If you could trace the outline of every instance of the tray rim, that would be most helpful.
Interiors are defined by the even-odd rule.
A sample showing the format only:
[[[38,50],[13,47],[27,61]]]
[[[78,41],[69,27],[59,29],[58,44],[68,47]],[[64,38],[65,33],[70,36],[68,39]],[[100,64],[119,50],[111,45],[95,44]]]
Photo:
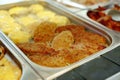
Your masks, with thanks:
[[[77,67],[85,63],[85,62],[87,62],[93,59],[94,57],[96,57],[96,56],[99,57],[101,54],[98,54],[98,53],[101,53],[103,54],[108,51],[117,46],[120,45],[120,44],[117,43],[113,43],[110,45],[110,47],[108,47],[108,48],[102,51],[98,52],[96,55],[92,55],[93,56],[93,58],[92,57],[88,59],[87,57],[83,62],[81,61],[80,62],[76,62],[80,64],[77,64],[75,63],[75,64],[73,63],[73,65],[70,66],[70,67],[67,66],[66,68],[63,69],[60,69],[60,70],[58,69],[58,72],[55,72],[55,73],[53,72],[54,74],[51,75],[48,75],[48,77],[46,78],[47,80],[55,78],[55,77],[62,75],[64,73],[74,68]],[[11,40],[7,39],[14,46],[14,48],[16,48],[18,50],[19,53],[21,53],[20,50],[18,50],[18,49]],[[106,29],[104,29],[107,30],[107,32],[109,35],[114,36],[113,38],[116,38],[116,36],[114,36],[114,34],[112,34],[112,32],[110,31],[111,33],[108,33],[109,32],[109,30]],[[78,15],[71,13],[71,15],[77,16],[76,17],[82,18],[82,17],[80,17]],[[69,12],[67,9],[65,9],[63,7],[61,7],[62,9],[67,10],[67,12]],[[56,5],[54,4],[54,6],[58,7],[59,5]],[[52,2],[47,1],[49,2],[49,4],[52,4]],[[25,58],[25,56],[21,56],[24,57],[26,60],[27,58]],[[85,21],[86,19],[81,19]],[[2,32],[1,35],[4,35]],[[88,22],[87,20],[86,22]],[[33,68],[35,68],[34,66]],[[102,29],[104,31],[103,29]],[[23,1],[24,2],[24,1]],[[27,2],[28,2],[28,1]],[[95,25],[95,24],[94,24]],[[114,40],[114,39],[113,40]],[[119,40],[119,39],[118,39]],[[114,41],[113,42],[114,42]],[[21,54],[20,54],[21,55]],[[29,61],[29,60],[28,60]],[[80,63],[81,62],[81,63]],[[75,64],[76,64],[76,65]],[[60,71],[61,70],[61,71]]]

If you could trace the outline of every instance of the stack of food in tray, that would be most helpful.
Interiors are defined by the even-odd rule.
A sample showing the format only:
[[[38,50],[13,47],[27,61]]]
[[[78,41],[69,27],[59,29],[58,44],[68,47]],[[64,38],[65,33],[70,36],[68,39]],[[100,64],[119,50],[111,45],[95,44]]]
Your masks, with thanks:
[[[5,49],[6,48],[1,45],[0,46],[0,80],[20,80],[21,75],[21,71],[19,67],[11,62],[7,57],[4,56],[7,54]]]
[[[46,9],[45,7],[39,4],[32,4],[34,5],[26,6],[18,6],[11,8],[8,10],[0,10],[0,29],[7,35],[31,60],[36,63],[43,66],[54,67],[61,67],[69,65],[86,57],[103,49],[107,47],[108,45],[106,38],[96,33],[91,32],[86,30],[84,27],[84,26],[77,25],[72,23],[67,17],[57,14],[51,10]]]

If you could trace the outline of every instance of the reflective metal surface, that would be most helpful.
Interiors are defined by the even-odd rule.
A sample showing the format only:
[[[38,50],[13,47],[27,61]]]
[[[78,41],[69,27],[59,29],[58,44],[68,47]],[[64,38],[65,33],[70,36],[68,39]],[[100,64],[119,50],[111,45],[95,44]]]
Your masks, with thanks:
[[[66,67],[56,68],[47,67],[39,65],[33,62],[18,48],[4,33],[0,32],[0,36],[2,41],[12,53],[18,60],[22,65],[21,64],[23,71],[23,75],[21,80],[28,80],[29,77],[29,80],[33,80],[40,79],[50,80],[55,78],[59,76],[68,71],[72,70],[72,69],[77,67],[91,60],[96,58],[105,53],[120,45],[120,37],[116,36],[116,34],[112,31],[106,28],[102,27],[103,26],[96,23],[91,20],[84,17],[76,14],[70,11],[65,7],[56,3],[53,2],[49,0],[46,1],[24,1],[20,2],[7,5],[4,5],[0,6],[1,9],[8,9],[14,6],[19,6],[19,5],[23,6],[27,6],[28,4],[28,6],[32,4],[39,3],[42,5],[43,5],[47,8],[57,13],[58,14],[63,15],[69,18],[73,23],[78,24],[83,26],[88,30],[99,34],[105,37],[107,40],[109,44],[109,46],[103,50],[100,51],[92,55],[81,60]],[[42,4],[43,3],[45,4]]]

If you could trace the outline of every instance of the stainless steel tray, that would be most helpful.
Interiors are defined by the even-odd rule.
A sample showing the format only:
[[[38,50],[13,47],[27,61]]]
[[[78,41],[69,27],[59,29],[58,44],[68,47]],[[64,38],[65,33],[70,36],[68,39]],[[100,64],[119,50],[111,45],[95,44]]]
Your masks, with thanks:
[[[103,25],[100,25],[94,23],[94,22],[85,18],[81,16],[76,15],[78,14],[73,13],[67,9],[63,6],[55,4],[52,3],[54,2],[47,0],[45,1],[25,1],[11,4],[3,5],[0,6],[1,9],[8,9],[14,6],[25,6],[36,3],[41,3],[39,4],[43,5],[49,9],[57,13],[58,14],[64,15],[65,16],[69,18],[72,22],[80,25],[85,26],[86,29],[92,31],[101,35],[105,37],[107,40],[109,44],[109,46],[103,50],[100,51],[95,54],[94,54],[79,61],[68,66],[59,68],[52,68],[38,65],[33,62],[27,57],[26,56],[10,39],[2,32],[0,32],[0,36],[2,40],[10,51],[12,51],[13,55],[17,58],[22,65],[23,73],[24,76],[22,76],[26,78],[24,79],[20,79],[23,80],[31,80],[29,79],[34,80],[38,79],[49,80],[54,79],[59,76],[68,71],[72,70],[72,69],[77,67],[97,57],[98,57],[106,52],[111,50],[116,47],[120,45],[120,39],[115,33],[108,29],[100,27]],[[29,72],[26,71],[31,71]]]
[[[75,10],[79,9],[80,10],[90,9],[97,8],[99,6],[105,6],[110,4],[114,1],[110,0],[106,1],[107,2],[96,3],[89,5],[83,4],[79,2],[79,0],[78,1],[78,2],[74,0],[54,0],[54,1],[64,5],[68,7],[68,8],[72,7],[77,9]],[[87,2],[90,3],[90,0]],[[84,0],[83,1],[84,3]]]
[[[6,48],[7,52],[5,55],[6,60],[7,59],[13,64],[19,67],[20,68],[22,73],[21,72],[21,76],[20,80],[42,80],[38,73],[34,71],[34,69],[30,66],[28,62],[25,62],[27,61],[23,59],[25,58],[21,57],[22,56],[17,53],[19,52],[15,50],[15,48],[10,44],[12,43],[7,40],[7,37],[4,36],[7,36],[2,33],[1,32],[0,30],[0,44],[4,46]]]
[[[1,41],[1,39],[0,39],[0,44],[2,47],[4,47],[5,50],[5,53],[4,56],[0,60],[2,59],[5,58],[8,62],[10,62],[13,66],[18,67],[21,71],[22,72],[22,67],[19,61],[11,53],[6,47],[3,42]],[[22,76],[22,73],[21,76]],[[1,66],[1,65],[0,65]],[[1,68],[1,67],[0,67]],[[1,74],[1,73],[0,74]]]
[[[95,24],[99,25],[103,28],[105,28],[111,31],[118,36],[120,35],[120,32],[113,30],[105,26],[100,23],[96,22],[98,21],[93,20],[89,17],[88,16],[87,14],[89,10],[80,10],[82,11],[78,11],[74,14],[78,14],[76,15],[81,16],[87,19],[87,20],[91,21]],[[115,3],[111,4],[110,4],[105,7],[108,9],[109,9],[115,4],[116,4],[118,3]],[[93,10],[96,9],[95,7]],[[119,5],[119,3],[117,4]],[[98,27],[99,27],[99,26],[98,25]]]

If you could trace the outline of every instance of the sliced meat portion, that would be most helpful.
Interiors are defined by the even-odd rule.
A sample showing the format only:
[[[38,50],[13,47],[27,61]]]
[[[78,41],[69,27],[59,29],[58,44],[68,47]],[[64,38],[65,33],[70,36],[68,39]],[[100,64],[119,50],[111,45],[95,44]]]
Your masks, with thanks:
[[[32,61],[37,63],[38,64],[45,66],[54,67],[60,67],[67,66],[71,64],[84,58],[90,55],[87,54],[87,53],[80,50],[71,49],[73,50],[71,50],[65,49],[61,50],[60,50],[58,54],[54,55],[44,55],[42,54],[38,55],[28,56]]]
[[[26,54],[29,55],[36,55],[43,54],[47,54],[52,55],[50,54],[54,54],[58,51],[56,51],[52,48],[51,48],[45,44],[43,43],[20,43],[16,45]]]
[[[88,11],[87,15],[92,19],[96,21],[109,28],[113,30],[118,31],[120,32],[120,22],[118,21],[113,20],[111,16],[106,14],[105,13],[106,8],[104,7],[98,7],[97,9],[90,11]],[[115,4],[113,8],[110,8],[114,10],[120,11],[120,6]],[[97,11],[96,12],[96,10],[97,10]]]
[[[87,51],[88,51],[89,54],[92,54],[98,52],[98,51],[103,49],[107,46],[106,39],[102,36],[96,33],[90,32],[85,30],[84,27],[82,27],[78,25],[69,25],[65,26],[59,27],[56,29],[56,33],[59,33],[63,31],[71,31],[71,32],[73,35],[75,42],[72,46],[80,50]]]
[[[52,47],[53,48],[57,50],[60,49],[68,48],[74,43],[74,39],[72,33],[69,31],[63,31],[55,37],[54,38],[51,45]]]
[[[59,67],[66,66],[70,64],[80,60],[88,56],[89,54],[87,52],[73,48],[75,49],[72,48],[66,49],[57,50],[56,52],[53,48],[48,48],[46,47],[42,44],[36,43],[38,44],[34,43],[20,43],[22,44],[18,44],[18,46],[31,60],[36,63],[42,65],[52,67]]]
[[[84,29],[85,28],[78,25],[68,25],[64,26],[60,26],[55,29],[53,33],[54,33],[54,37],[50,38],[52,39],[50,43],[45,43],[48,41],[45,39],[46,42],[42,41],[44,42],[40,41],[31,43],[21,43],[17,44],[20,49],[34,62],[41,65],[51,67],[61,67],[66,66],[82,59],[103,49],[107,47],[108,44],[105,38],[102,36],[96,33],[90,32]],[[38,33],[39,34],[38,38],[42,35]],[[44,38],[46,38],[45,36]]]
[[[49,22],[42,22],[36,29],[34,32],[34,41],[37,42],[42,42],[46,43],[51,41],[54,37],[55,33],[55,30],[57,26],[55,23]]]
[[[70,31],[73,35],[75,42],[79,42],[79,37],[84,35],[85,29],[84,27],[77,25],[75,25],[71,24],[73,25],[68,25],[59,27],[54,31],[57,33],[59,33],[63,31]]]

